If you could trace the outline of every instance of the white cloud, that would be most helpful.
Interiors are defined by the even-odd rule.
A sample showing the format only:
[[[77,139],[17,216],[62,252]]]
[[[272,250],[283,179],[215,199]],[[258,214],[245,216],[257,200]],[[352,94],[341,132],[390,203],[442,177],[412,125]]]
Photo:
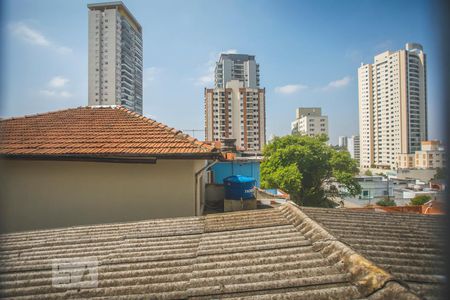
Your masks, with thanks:
[[[229,49],[227,50],[218,52],[214,52],[210,53],[208,62],[207,62],[203,65],[202,65],[201,69],[203,69],[202,75],[196,78],[195,83],[197,85],[202,86],[209,85],[214,83],[214,74],[216,62],[217,62],[221,54],[236,54],[238,53],[237,49]]]
[[[74,95],[71,93],[64,89],[67,85],[70,80],[62,76],[54,76],[56,77],[51,78],[47,84],[48,88],[42,89],[39,91],[41,95],[43,95],[50,98],[70,98]]]
[[[228,50],[221,52],[221,54],[237,54],[237,49],[228,49]]]
[[[280,86],[275,88],[275,92],[278,93],[287,95],[289,94],[293,94],[299,92],[299,91],[307,89],[307,86],[302,84],[287,84],[289,85]]]
[[[69,92],[65,91],[61,91],[59,94],[59,96],[64,98],[68,98],[72,97],[72,94]]]
[[[207,74],[209,75],[200,76],[197,80],[197,84],[200,85],[204,86],[209,84],[213,84],[214,82],[214,74]]]
[[[65,86],[69,81],[70,80],[66,78],[61,76],[57,76],[55,77],[54,77],[50,80],[48,85],[53,88],[60,88]]]
[[[350,83],[351,79],[351,77],[350,76],[346,76],[342,78],[334,81],[331,81],[325,88],[325,89],[338,88],[344,87],[348,85]]]
[[[64,91],[51,90],[43,89],[45,90],[40,90],[40,93],[45,96],[53,98],[69,98],[73,96],[70,92],[66,91],[62,90]]]
[[[46,47],[50,46],[50,42],[44,35],[28,26],[21,22],[17,23],[15,23],[10,25],[10,30],[16,35],[26,41],[32,44]]]
[[[58,53],[63,54],[67,54],[72,53],[72,49],[68,47],[62,46],[55,46],[54,48]]]
[[[52,49],[59,53],[64,54],[71,53],[73,50],[67,47],[58,45],[51,41],[42,33],[26,24],[22,22],[15,23],[11,23],[9,26],[10,31],[16,36],[21,39],[31,44]]]

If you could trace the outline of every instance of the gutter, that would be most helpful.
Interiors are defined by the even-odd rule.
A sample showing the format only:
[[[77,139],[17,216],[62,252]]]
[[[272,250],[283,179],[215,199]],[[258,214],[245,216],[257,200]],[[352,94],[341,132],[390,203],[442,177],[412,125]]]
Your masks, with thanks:
[[[157,159],[155,156],[143,155],[126,155],[114,154],[80,155],[76,154],[54,155],[13,155],[4,154],[0,155],[0,159],[15,160],[45,161],[51,160],[54,161],[74,161],[87,162],[128,163],[146,163],[155,164]]]
[[[219,162],[218,158],[211,163],[208,164],[195,173],[195,180],[194,191],[195,191],[194,195],[194,199],[195,207],[194,206],[195,211],[195,215],[197,215],[197,208],[198,210],[197,204],[198,190],[197,188],[199,177],[202,173],[213,166]]]
[[[97,153],[95,154],[0,154],[0,159],[38,160],[75,161],[107,162],[126,163],[156,163],[157,159],[220,159],[220,153],[190,153],[168,154],[135,154],[131,153],[127,154],[121,153]]]

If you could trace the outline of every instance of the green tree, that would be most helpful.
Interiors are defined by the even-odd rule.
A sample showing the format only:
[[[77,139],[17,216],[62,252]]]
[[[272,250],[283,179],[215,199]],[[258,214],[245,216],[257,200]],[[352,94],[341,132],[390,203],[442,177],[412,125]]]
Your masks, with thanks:
[[[360,186],[353,176],[359,172],[356,163],[347,151],[337,151],[326,145],[327,137],[323,135],[318,137],[314,137],[295,135],[290,135],[282,137],[275,137],[263,150],[264,159],[261,165],[261,183],[264,188],[279,188],[290,194],[292,200],[299,204],[310,206],[328,207],[335,206],[333,202],[329,201],[329,197],[335,196],[338,191],[331,183],[337,183],[343,185],[347,190],[349,195],[356,195],[360,193]]]
[[[366,170],[364,174],[367,176],[372,176],[372,172],[370,170]]]
[[[431,196],[427,195],[418,195],[411,199],[411,205],[422,205],[431,200]]]
[[[381,200],[379,200],[379,201],[375,203],[380,206],[396,206],[396,205],[395,201],[390,199],[387,197],[386,197]]]
[[[436,173],[433,178],[433,179],[437,180],[442,179],[446,179],[446,169],[444,168],[438,168],[436,169]]]

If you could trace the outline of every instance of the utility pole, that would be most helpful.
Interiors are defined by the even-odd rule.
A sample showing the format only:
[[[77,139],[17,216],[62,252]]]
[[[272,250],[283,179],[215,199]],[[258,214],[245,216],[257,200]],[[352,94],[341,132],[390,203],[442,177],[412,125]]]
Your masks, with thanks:
[[[389,185],[389,177],[390,176],[386,175],[387,179],[387,198],[389,202],[390,200]]]

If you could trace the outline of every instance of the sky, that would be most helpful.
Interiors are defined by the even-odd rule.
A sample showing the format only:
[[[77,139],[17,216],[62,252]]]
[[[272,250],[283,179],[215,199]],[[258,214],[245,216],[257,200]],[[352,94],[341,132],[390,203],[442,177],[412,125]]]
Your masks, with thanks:
[[[322,107],[322,113],[329,116],[329,133],[331,143],[336,144],[340,135],[358,135],[358,107],[357,70],[361,63],[373,63],[373,56],[384,51],[403,49],[407,42],[421,43],[427,55],[429,139],[441,139],[444,134],[440,80],[439,45],[431,1],[370,1],[366,0],[342,1],[335,0],[299,1],[230,0],[226,1],[194,0],[162,0],[158,1],[124,0],[125,4],[142,26],[144,46],[144,115],[181,130],[193,129],[202,130],[204,126],[204,88],[213,86],[212,75],[214,64],[221,52],[253,54],[260,65],[261,86],[266,89],[267,138],[289,134],[296,107]],[[1,34],[2,82],[0,117],[19,116],[87,105],[88,67],[88,4],[94,1],[66,0],[8,0],[2,2]],[[203,139],[203,132],[194,132],[195,137]]]

